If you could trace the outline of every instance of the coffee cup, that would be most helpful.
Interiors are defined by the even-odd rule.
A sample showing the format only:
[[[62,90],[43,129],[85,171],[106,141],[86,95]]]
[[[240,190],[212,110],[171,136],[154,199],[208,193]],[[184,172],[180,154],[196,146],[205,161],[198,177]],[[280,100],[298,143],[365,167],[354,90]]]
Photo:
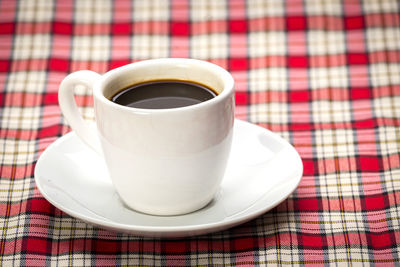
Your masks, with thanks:
[[[218,191],[224,175],[231,147],[234,121],[234,80],[226,70],[214,64],[204,61],[191,59],[165,58],[140,61],[114,69],[102,75],[88,70],[78,71],[68,75],[62,82],[59,89],[59,105],[64,116],[75,133],[92,149],[104,158],[112,182],[123,203],[128,207],[136,211],[154,215],[179,215],[193,212],[206,206],[214,197]],[[78,84],[92,89],[95,119],[95,127],[91,127],[82,117],[75,102],[74,91]],[[178,99],[179,104],[173,104],[169,99]],[[146,102],[152,102],[152,106]]]

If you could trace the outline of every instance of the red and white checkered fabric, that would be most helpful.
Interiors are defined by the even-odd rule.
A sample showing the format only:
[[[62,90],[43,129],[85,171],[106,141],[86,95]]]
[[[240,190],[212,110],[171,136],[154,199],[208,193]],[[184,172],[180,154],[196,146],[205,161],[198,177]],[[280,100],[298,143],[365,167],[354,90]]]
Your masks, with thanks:
[[[323,0],[264,1],[260,0],[225,0],[117,1],[27,0],[15,1],[1,0],[0,5],[0,231],[0,266],[84,266],[106,266],[125,265],[134,266],[173,265],[213,266],[258,265],[400,265],[400,109],[400,3],[395,0]],[[236,117],[258,124],[279,134],[295,146],[303,159],[304,175],[298,188],[288,199],[271,211],[250,222],[225,231],[186,239],[146,239],[99,229],[67,215],[46,201],[35,186],[33,173],[36,161],[47,146],[70,130],[60,113],[57,100],[58,84],[68,73],[83,69],[89,69],[102,73],[119,66],[139,60],[160,57],[189,57],[211,61],[229,70],[236,80]],[[93,119],[92,102],[89,92],[81,90],[76,98],[85,117]]]

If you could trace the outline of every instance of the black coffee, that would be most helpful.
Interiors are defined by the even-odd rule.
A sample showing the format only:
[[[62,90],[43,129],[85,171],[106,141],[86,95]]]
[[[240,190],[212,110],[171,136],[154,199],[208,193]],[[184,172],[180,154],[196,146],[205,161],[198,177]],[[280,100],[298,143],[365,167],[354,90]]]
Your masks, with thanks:
[[[203,85],[197,83],[184,81],[172,80],[158,80],[132,85],[121,90],[111,98],[111,101],[121,105],[137,108],[152,109],[166,109],[183,107],[192,105],[209,100],[217,95],[213,90]]]

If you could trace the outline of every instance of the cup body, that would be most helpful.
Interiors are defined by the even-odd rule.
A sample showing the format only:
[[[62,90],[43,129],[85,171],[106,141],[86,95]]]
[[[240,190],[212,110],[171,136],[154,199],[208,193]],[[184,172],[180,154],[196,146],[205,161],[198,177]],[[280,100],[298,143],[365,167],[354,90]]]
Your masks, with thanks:
[[[225,70],[211,63],[192,59],[156,59],[133,63],[110,71],[102,76],[93,86],[94,108],[98,133],[103,153],[113,184],[124,203],[134,210],[155,215],[177,215],[191,212],[201,208],[211,201],[218,189],[224,175],[231,146],[234,120],[234,84],[232,76]],[[134,84],[148,81],[174,79],[199,82],[212,88],[219,93],[215,98],[195,105],[180,108],[166,109],[140,109],[119,105],[109,100],[118,90]]]

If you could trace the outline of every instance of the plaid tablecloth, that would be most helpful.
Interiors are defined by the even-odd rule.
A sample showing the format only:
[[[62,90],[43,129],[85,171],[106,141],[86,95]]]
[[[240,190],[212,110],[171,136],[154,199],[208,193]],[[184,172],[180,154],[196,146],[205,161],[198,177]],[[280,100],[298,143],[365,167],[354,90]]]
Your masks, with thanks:
[[[128,265],[133,266],[169,265],[219,266],[286,265],[400,265],[400,260],[400,79],[400,3],[395,0],[360,0],[222,1],[217,0],[167,1],[108,1],[36,0],[12,1],[2,0],[0,4],[0,163],[0,266]],[[210,61],[230,70],[236,81],[236,117],[272,130],[294,145],[304,161],[304,175],[297,190],[277,207],[254,220],[222,232],[182,239],[153,239],[106,231],[85,223],[64,213],[45,200],[36,187],[33,174],[36,162],[46,147],[70,130],[60,113],[57,97],[59,83],[68,73],[83,69],[90,69],[101,73],[130,62],[158,57],[189,57]],[[85,117],[93,120],[92,99],[88,91],[78,91],[77,100]]]

